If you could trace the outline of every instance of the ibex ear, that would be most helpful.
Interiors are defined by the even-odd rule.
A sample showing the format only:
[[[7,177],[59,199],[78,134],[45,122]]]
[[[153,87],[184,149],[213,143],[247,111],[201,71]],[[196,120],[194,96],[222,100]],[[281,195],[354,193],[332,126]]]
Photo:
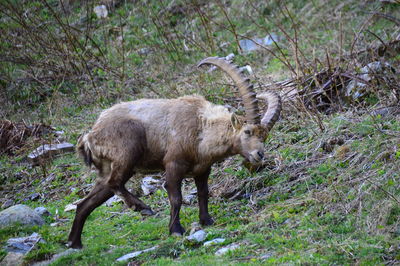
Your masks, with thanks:
[[[243,124],[242,123],[238,117],[234,114],[232,114],[231,119],[231,123],[235,130],[239,130],[241,129]]]

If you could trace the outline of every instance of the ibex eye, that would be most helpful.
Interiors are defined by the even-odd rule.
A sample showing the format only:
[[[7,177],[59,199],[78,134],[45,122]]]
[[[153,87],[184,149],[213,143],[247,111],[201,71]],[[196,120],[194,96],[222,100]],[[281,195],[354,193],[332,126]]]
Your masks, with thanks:
[[[245,130],[244,133],[250,135],[250,130]]]

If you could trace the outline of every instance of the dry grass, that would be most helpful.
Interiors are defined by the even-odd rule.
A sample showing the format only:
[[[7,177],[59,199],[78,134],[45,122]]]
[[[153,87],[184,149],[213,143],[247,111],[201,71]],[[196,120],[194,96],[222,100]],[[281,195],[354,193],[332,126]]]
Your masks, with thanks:
[[[27,141],[31,142],[32,141],[37,143],[46,141],[43,138],[51,133],[54,133],[54,129],[48,125],[40,124],[27,125],[23,122],[18,123],[12,122],[8,120],[0,120],[0,155],[6,154],[9,155],[13,155],[23,148]],[[35,138],[33,140],[28,138]]]

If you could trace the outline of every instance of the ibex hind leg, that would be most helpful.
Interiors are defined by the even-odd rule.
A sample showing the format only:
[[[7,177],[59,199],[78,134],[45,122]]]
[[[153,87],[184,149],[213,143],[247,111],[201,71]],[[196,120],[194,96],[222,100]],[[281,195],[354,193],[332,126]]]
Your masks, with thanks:
[[[115,130],[118,131],[116,135],[120,137],[114,140],[114,146],[115,156],[111,156],[113,159],[111,165],[111,171],[107,183],[115,194],[116,194],[123,198],[128,207],[132,208],[136,211],[140,211],[144,215],[150,215],[154,214],[150,207],[144,203],[137,197],[127,190],[125,186],[126,182],[131,178],[134,173],[134,167],[138,164],[142,157],[144,152],[144,146],[146,142],[145,132],[141,123],[134,120],[127,119],[120,121]]]
[[[69,235],[68,240],[67,246],[74,248],[82,248],[81,236],[84,224],[87,218],[93,210],[99,206],[107,200],[112,197],[114,193],[106,186],[98,182],[95,186],[85,199],[78,204],[77,207],[75,218],[73,222],[72,228]]]
[[[116,191],[117,195],[118,195],[123,198],[125,203],[127,204],[129,208],[131,208],[135,211],[140,211],[143,216],[148,216],[153,215],[155,214],[148,205],[147,205],[143,202],[141,200],[126,189],[124,185]]]
[[[114,193],[122,198],[128,207],[133,209],[135,211],[140,211],[144,215],[152,215],[154,214],[150,207],[147,205],[136,196],[127,190],[125,186],[126,182],[131,178],[134,172],[133,168],[130,164],[126,163],[121,164],[117,163],[111,163],[111,172],[109,177],[107,181],[107,184]],[[129,157],[126,158],[131,162],[134,161]]]

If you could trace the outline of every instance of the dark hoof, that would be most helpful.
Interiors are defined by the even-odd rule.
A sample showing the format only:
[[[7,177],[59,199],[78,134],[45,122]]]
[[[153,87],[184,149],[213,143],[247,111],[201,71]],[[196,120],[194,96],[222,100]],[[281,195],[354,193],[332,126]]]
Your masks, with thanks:
[[[170,229],[170,234],[174,236],[182,236],[185,232],[184,228],[179,224],[178,225],[172,226]]]
[[[206,226],[212,225],[214,224],[214,220],[210,217],[204,219],[200,219],[200,224]]]
[[[66,245],[68,248],[77,249],[82,249],[83,245],[82,247],[82,243],[73,243],[72,241],[68,241]]]
[[[144,209],[140,211],[141,215],[144,216],[150,216],[155,215],[155,211],[154,213],[151,209]]]

